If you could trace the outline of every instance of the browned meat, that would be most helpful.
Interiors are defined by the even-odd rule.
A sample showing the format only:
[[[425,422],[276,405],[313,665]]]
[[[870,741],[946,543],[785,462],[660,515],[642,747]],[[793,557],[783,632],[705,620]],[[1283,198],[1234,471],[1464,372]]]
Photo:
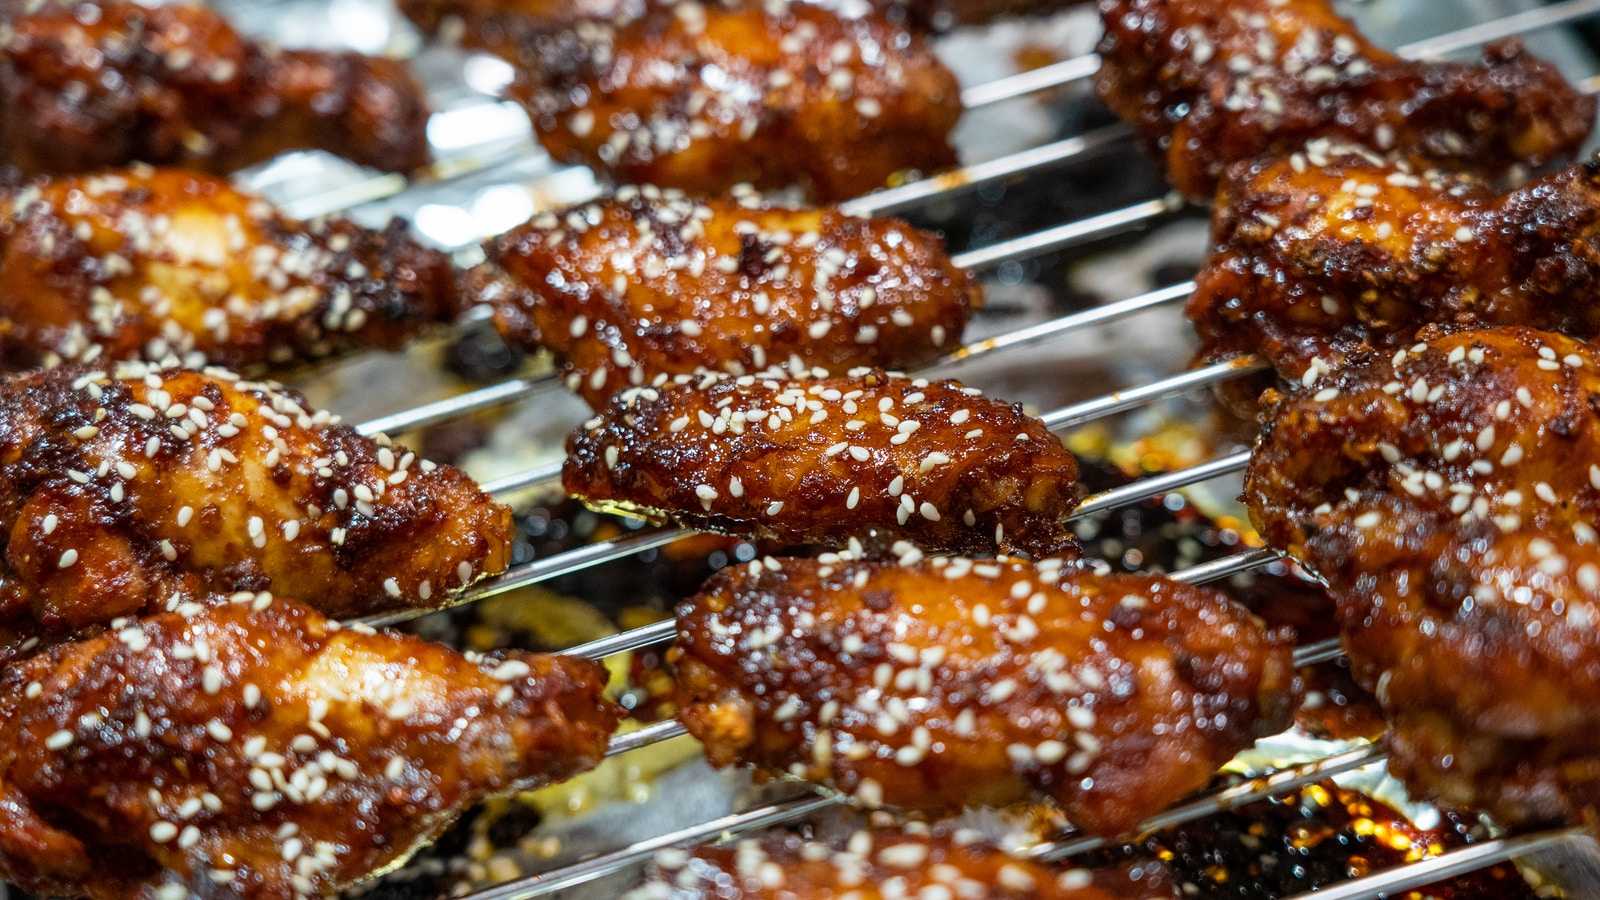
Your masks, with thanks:
[[[151,7],[127,0],[85,0],[69,3],[26,3],[13,1],[0,58],[0,159],[27,172],[81,172],[133,162],[179,165],[219,172],[244,167],[290,150],[322,149],[379,169],[407,172],[428,161],[425,128],[429,113],[423,91],[401,62],[353,54],[271,49],[241,37],[222,17],[198,5],[179,3]]]
[[[1600,162],[1584,163],[1505,194],[1474,178],[1424,169],[1347,145],[1316,141],[1307,151],[1286,158],[1240,166],[1220,193],[1214,221],[1214,249],[1188,311],[1204,341],[1203,355],[1213,358],[1252,352],[1264,355],[1287,377],[1300,378],[1320,358],[1319,371],[1364,348],[1393,349],[1408,342],[1424,324],[1525,325],[1585,337],[1600,334],[1600,311],[1587,302],[1573,302],[1600,288]]]
[[[1105,62],[1096,82],[1101,96],[1116,113],[1136,127],[1164,159],[1173,186],[1192,197],[1208,201],[1227,165],[1268,155],[1287,155],[1317,138],[1346,140],[1499,177],[1521,165],[1537,165],[1575,153],[1591,130],[1595,102],[1577,91],[1551,66],[1528,55],[1514,41],[1489,47],[1480,63],[1407,61],[1368,42],[1352,23],[1336,14],[1330,0],[1099,0],[1106,31],[1099,50]]]
[[[918,366],[959,345],[961,332],[982,295],[974,277],[953,267],[938,238],[896,219],[862,219],[832,208],[798,209],[759,205],[754,197],[696,203],[675,192],[624,188],[617,198],[545,216],[492,244],[489,257],[518,281],[523,290],[503,290],[492,299],[497,328],[513,342],[531,349],[542,344],[562,357],[567,383],[599,410],[615,391],[675,375],[713,370],[741,374],[795,361],[841,371],[861,364],[903,369]]]
[[[137,166],[94,175],[49,177],[14,185],[0,194],[0,367],[15,369],[62,362],[178,357],[193,366],[207,362],[253,372],[360,347],[398,348],[428,324],[449,319],[458,307],[457,276],[447,256],[411,241],[401,221],[378,233],[340,219],[295,222],[215,176]]]
[[[1589,701],[1600,686],[1600,521],[1600,355],[1593,347],[1553,333],[1504,327],[1490,330],[1425,331],[1417,345],[1393,353],[1367,353],[1283,403],[1273,416],[1250,469],[1245,493],[1253,518],[1272,542],[1301,556],[1330,581],[1356,677],[1375,692],[1390,718],[1390,768],[1418,794],[1454,806],[1485,810],[1505,825],[1582,818],[1600,807],[1600,724]]]
[[[269,591],[305,598],[324,614],[341,617],[392,608],[438,605],[452,591],[507,564],[512,534],[509,510],[486,496],[460,471],[419,460],[405,448],[363,437],[321,412],[308,410],[298,396],[265,384],[244,383],[219,370],[193,371],[126,364],[109,373],[66,367],[16,377],[0,386],[0,532],[7,536],[0,574],[0,635],[15,643],[235,591]]]
[[[671,850],[658,854],[643,883],[625,896],[624,900],[700,900],[712,896],[725,900],[884,900],[915,897],[934,898],[974,897],[989,900],[1145,900],[1180,897],[1161,865],[1150,863],[1118,869],[1051,868],[1007,854],[979,840],[976,833],[897,829],[860,830],[839,842],[806,841],[793,834],[773,833],[729,847],[701,847],[691,852]]]
[[[568,439],[563,482],[568,493],[592,506],[678,522],[708,530],[837,548],[856,537],[881,546],[903,538],[928,548],[977,553],[1016,550],[1040,557],[1074,550],[1065,518],[1076,503],[1076,461],[1047,428],[1014,405],[985,398],[953,381],[932,382],[868,370],[841,377],[682,375],[659,387],[627,389]]]
[[[602,666],[571,657],[516,654],[470,660],[445,647],[404,636],[342,628],[290,600],[247,601],[140,619],[100,636],[63,645],[4,669],[0,684],[0,876],[32,892],[97,898],[223,896],[266,898],[322,896],[396,863],[443,830],[465,808],[489,795],[559,780],[589,769],[601,759],[620,713],[602,694],[606,680]]]
[[[839,200],[879,188],[901,170],[937,171],[957,162],[947,137],[960,114],[959,85],[919,35],[873,11],[849,19],[818,5],[782,0],[685,0],[648,5],[643,15],[623,25],[594,19],[575,26],[530,22],[468,32],[468,37],[510,60],[520,73],[512,94],[527,107],[545,146],[559,159],[587,164],[619,181],[675,187],[703,195],[717,194],[743,182],[762,188],[802,186],[818,201]]]
[[[826,783],[866,805],[944,811],[971,805],[1008,804],[1041,795],[1055,799],[1076,826],[1092,833],[1119,834],[1207,783],[1217,768],[1258,736],[1282,729],[1289,716],[1293,676],[1289,645],[1221,593],[1149,576],[1091,574],[1052,563],[926,559],[912,551],[899,562],[857,562],[839,558],[762,560],[722,571],[679,610],[678,642],[671,656],[677,666],[680,718],[717,766],[741,762]]]

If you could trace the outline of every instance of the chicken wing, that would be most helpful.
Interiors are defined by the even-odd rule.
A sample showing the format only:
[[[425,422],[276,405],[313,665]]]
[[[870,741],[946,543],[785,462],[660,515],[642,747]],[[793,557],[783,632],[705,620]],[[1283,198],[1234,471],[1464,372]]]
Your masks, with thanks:
[[[0,876],[33,892],[96,898],[230,896],[277,898],[321,896],[400,862],[471,804],[493,794],[556,781],[589,769],[602,758],[620,711],[603,697],[605,670],[584,659],[523,653],[472,659],[417,638],[343,628],[290,601],[252,594],[240,602],[190,608],[125,624],[114,631],[54,648],[4,669],[0,682]]]
[[[882,546],[902,537],[927,548],[982,553],[1005,550],[1046,557],[1075,548],[1065,517],[1076,503],[1076,461],[1043,424],[1012,405],[989,399],[953,381],[934,382],[860,369],[845,377],[681,375],[661,386],[627,389],[568,439],[563,484],[570,495],[594,507],[684,523],[696,528],[836,548],[857,537]]]
[[[624,188],[617,198],[545,216],[492,244],[488,255],[523,288],[499,292],[492,301],[497,328],[515,344],[547,347],[562,357],[567,383],[599,410],[617,390],[672,375],[713,370],[742,374],[793,361],[841,371],[858,365],[915,368],[957,344],[971,312],[982,303],[976,279],[952,265],[938,238],[896,219],[862,219],[831,209],[798,209],[763,206],[753,197],[697,203],[671,191]]]
[[[692,851],[668,850],[658,853],[644,881],[623,900],[701,900],[712,895],[722,900],[807,900],[974,897],[1001,900],[1145,900],[1180,896],[1159,864],[1149,863],[1118,869],[1051,868],[1007,854],[981,841],[976,832],[931,833],[897,829],[859,830],[839,842],[810,841],[782,832],[739,841],[735,846],[703,847]]]
[[[1283,403],[1272,418],[1249,470],[1245,493],[1254,520],[1273,543],[1299,555],[1330,581],[1356,677],[1376,693],[1390,719],[1390,768],[1419,794],[1455,806],[1486,810],[1504,825],[1580,818],[1600,807],[1600,723],[1591,700],[1600,684],[1600,355],[1592,346],[1547,331],[1504,329],[1423,332],[1420,342],[1393,354],[1367,353]]]
[[[414,243],[400,221],[377,233],[341,219],[295,222],[215,176],[137,166],[96,175],[49,177],[13,185],[0,195],[0,367],[16,369],[74,361],[181,358],[190,366],[207,362],[252,372],[359,347],[397,348],[428,324],[449,319],[459,305],[456,273],[446,255]]]
[[[512,536],[509,509],[488,499],[462,472],[420,460],[404,448],[364,437],[276,386],[244,382],[219,369],[202,372],[128,364],[109,372],[64,367],[16,377],[0,386],[0,529],[6,537],[0,577],[0,629],[17,641],[47,636],[220,593],[269,590],[306,599],[327,615],[341,617],[392,608],[438,604],[454,589],[506,566]]]
[[[1331,0],[1099,0],[1106,33],[1099,48],[1104,63],[1097,78],[1098,93],[1115,112],[1137,128],[1163,158],[1174,187],[1196,199],[1209,200],[1227,165],[1269,154],[1286,155],[1316,138],[1343,139],[1492,176],[1501,176],[1519,165],[1537,165],[1575,153],[1591,129],[1595,102],[1578,91],[1551,66],[1526,54],[1516,42],[1490,46],[1480,63],[1406,61],[1368,42],[1352,23],[1336,14]]]
[[[1042,795],[1056,800],[1079,829],[1117,835],[1206,783],[1220,765],[1258,736],[1280,730],[1288,721],[1294,673],[1288,643],[1219,592],[1148,576],[1103,575],[1063,568],[1060,560],[1033,563],[921,557],[904,546],[898,562],[858,562],[831,556],[810,560],[768,558],[725,570],[678,610],[678,642],[669,657],[677,666],[680,718],[717,766],[741,762],[826,783],[865,805],[944,811],[970,805],[1003,805]]]
[[[1522,325],[1586,337],[1600,335],[1600,309],[1575,299],[1600,291],[1600,160],[1581,164],[1505,194],[1475,178],[1425,169],[1349,145],[1315,141],[1307,150],[1286,158],[1241,165],[1220,192],[1214,220],[1214,249],[1188,309],[1209,358],[1260,352],[1289,378],[1307,377],[1309,367],[1330,368],[1340,359],[1367,348],[1391,350],[1407,343],[1423,324]]]
[[[959,85],[919,35],[871,10],[851,19],[816,4],[783,0],[684,0],[648,5],[642,17],[623,25],[593,20],[555,28],[536,24],[484,33],[499,44],[485,48],[508,58],[520,73],[511,94],[527,108],[543,143],[557,159],[587,164],[619,181],[676,187],[700,195],[718,194],[742,182],[762,188],[803,187],[818,201],[840,200],[876,189],[901,170],[937,171],[957,162],[947,137],[960,113]]]
[[[11,3],[0,55],[0,159],[27,172],[80,172],[133,162],[178,165],[222,172],[260,162],[288,150],[323,149],[366,166],[406,172],[428,162],[425,127],[429,114],[423,91],[401,62],[353,54],[271,49],[244,38],[216,13],[188,3],[149,6],[128,0],[85,0],[81,2]]]

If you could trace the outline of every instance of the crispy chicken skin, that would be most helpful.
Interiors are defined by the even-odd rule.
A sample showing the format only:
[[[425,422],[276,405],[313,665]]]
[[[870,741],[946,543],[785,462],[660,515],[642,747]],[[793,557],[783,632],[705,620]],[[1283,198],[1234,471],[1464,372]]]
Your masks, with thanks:
[[[1056,800],[1075,826],[1096,834],[1118,835],[1208,782],[1218,767],[1259,736],[1287,725],[1294,678],[1289,645],[1220,592],[1147,576],[1090,574],[1050,561],[927,559],[906,547],[899,562],[859,562],[838,558],[759,560],[721,572],[678,610],[677,671],[680,718],[716,766],[745,763],[826,783],[863,804],[944,812],[970,805],[1003,805],[1043,796]]]
[[[474,659],[413,637],[342,628],[288,599],[191,607],[126,624],[113,631],[57,647],[4,669],[0,683],[0,876],[33,892],[101,898],[156,896],[279,898],[321,896],[393,865],[443,830],[464,808],[486,796],[568,778],[600,761],[620,713],[603,695],[606,677],[600,665],[577,658],[522,653]]]
[[[598,410],[617,390],[672,375],[712,370],[743,374],[794,361],[838,371],[861,365],[908,369],[930,361],[957,344],[965,324],[982,297],[975,277],[953,267],[938,238],[895,219],[863,219],[832,208],[800,209],[766,206],[753,196],[697,203],[675,192],[624,188],[617,198],[544,216],[493,243],[489,256],[523,288],[503,291],[492,301],[497,328],[518,346],[544,346],[561,356],[567,383]]]
[[[1188,308],[1209,358],[1260,352],[1288,378],[1301,378],[1318,358],[1323,369],[1364,348],[1388,349],[1408,343],[1424,324],[1523,325],[1587,337],[1600,335],[1600,314],[1591,303],[1573,301],[1600,291],[1600,160],[1580,164],[1505,194],[1474,178],[1422,168],[1350,145],[1315,141],[1306,151],[1283,158],[1240,165],[1220,193],[1214,217],[1214,250]]]
[[[623,900],[701,900],[712,895],[722,900],[881,900],[916,897],[976,897],[998,900],[1143,900],[1179,897],[1166,873],[1155,863],[1121,869],[1052,868],[1009,855],[982,841],[977,832],[889,829],[859,830],[840,841],[810,841],[778,831],[732,845],[660,853],[642,883]]]
[[[1591,129],[1595,101],[1581,94],[1551,66],[1528,55],[1514,41],[1490,46],[1480,63],[1407,61],[1369,43],[1351,23],[1334,12],[1332,0],[1099,0],[1106,31],[1099,50],[1105,62],[1097,78],[1098,93],[1115,112],[1136,127],[1164,159],[1172,185],[1197,200],[1209,200],[1228,164],[1268,155],[1286,155],[1316,138],[1348,140],[1497,177],[1520,165],[1537,165],[1574,154]]]
[[[0,633],[18,639],[47,636],[220,593],[267,590],[304,598],[327,616],[345,617],[384,609],[436,605],[461,585],[506,566],[511,538],[510,510],[492,501],[459,471],[420,460],[407,449],[360,436],[322,412],[309,411],[296,394],[265,384],[243,382],[220,370],[195,371],[126,364],[111,372],[64,367],[15,377],[0,386],[0,525],[6,540],[0,578]]]
[[[1331,583],[1356,678],[1375,692],[1391,719],[1390,768],[1418,794],[1454,806],[1488,811],[1503,825],[1578,819],[1600,807],[1600,723],[1592,700],[1600,686],[1600,417],[1600,355],[1592,346],[1552,333],[1511,327],[1485,330],[1424,330],[1417,345],[1393,353],[1368,353],[1281,404],[1273,415],[1249,471],[1245,494],[1254,522],[1273,543],[1302,557]]]
[[[1077,462],[1045,426],[1015,405],[988,399],[954,381],[930,381],[860,369],[846,376],[678,376],[660,387],[626,389],[568,439],[563,483],[568,493],[594,507],[678,522],[698,529],[837,548],[857,537],[879,546],[904,538],[930,549],[977,553],[1020,551],[1041,558],[1076,548],[1065,518],[1076,503]]]
[[[411,241],[403,222],[375,232],[341,219],[296,222],[218,176],[136,166],[93,175],[47,177],[17,183],[0,193],[0,367],[18,369],[75,360],[161,359],[169,355],[254,372],[358,347],[397,348],[428,324],[448,319],[458,307],[457,276],[447,256]]]
[[[423,91],[401,62],[353,54],[269,49],[242,37],[217,13],[186,3],[149,7],[127,0],[28,3],[12,0],[0,47],[0,159],[27,172],[81,172],[138,161],[228,172],[292,150],[320,148],[374,168],[406,172],[428,162],[425,128],[429,113]]]
[[[557,159],[588,164],[618,181],[676,187],[698,195],[715,195],[743,182],[762,188],[801,187],[819,202],[840,200],[876,189],[901,170],[936,171],[957,162],[947,137],[960,113],[959,85],[919,35],[871,11],[851,19],[814,4],[781,0],[655,3],[639,18],[622,26],[591,20],[572,27],[528,26],[512,37],[499,30],[491,50],[507,57],[521,73],[511,92],[527,109],[544,144]]]

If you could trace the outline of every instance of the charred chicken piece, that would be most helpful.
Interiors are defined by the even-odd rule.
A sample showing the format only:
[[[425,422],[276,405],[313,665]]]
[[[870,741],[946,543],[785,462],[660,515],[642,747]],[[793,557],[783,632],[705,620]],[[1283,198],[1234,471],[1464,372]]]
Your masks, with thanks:
[[[0,367],[17,369],[75,361],[181,358],[191,366],[205,362],[253,372],[360,347],[397,348],[428,324],[447,320],[458,307],[456,274],[447,256],[413,242],[400,221],[377,233],[341,219],[294,221],[215,176],[138,166],[94,175],[48,177],[13,185],[0,196]]]
[[[736,845],[660,853],[642,884],[626,895],[623,900],[698,900],[710,896],[728,900],[832,900],[844,897],[873,900],[895,897],[980,897],[995,900],[1142,900],[1180,897],[1160,864],[1146,863],[1120,868],[1052,868],[1011,856],[982,841],[977,833],[895,829],[859,830],[840,841],[810,841],[782,832],[739,841]]]
[[[931,549],[978,553],[1021,551],[1038,558],[1071,551],[1075,546],[1065,519],[1076,503],[1076,460],[1041,422],[1024,414],[1019,406],[988,399],[954,381],[933,382],[869,370],[840,377],[792,377],[776,372],[755,376],[679,376],[658,387],[627,389],[568,439],[563,483],[568,493],[592,507],[678,522],[696,528],[798,544],[838,547],[855,538],[883,546],[902,538]]]
[[[1390,768],[1418,794],[1449,805],[1487,811],[1504,825],[1579,819],[1600,808],[1600,727],[1590,699],[1600,679],[1600,356],[1593,347],[1557,334],[1511,327],[1485,330],[1425,330],[1419,343],[1392,354],[1367,353],[1283,403],[1273,416],[1250,468],[1245,492],[1253,519],[1272,542],[1300,556],[1329,579],[1355,674],[1378,697],[1390,719]]]
[[[1551,66],[1526,54],[1515,41],[1490,46],[1480,63],[1406,61],[1370,43],[1352,24],[1334,11],[1332,0],[1253,0],[1225,3],[1208,0],[1099,0],[1106,31],[1099,50],[1105,62],[1096,80],[1100,95],[1115,112],[1138,129],[1164,160],[1173,186],[1197,200],[1209,200],[1228,164],[1270,155],[1286,155],[1316,138],[1347,140],[1498,178],[1521,165],[1537,165],[1574,154],[1590,131],[1595,106]]]
[[[320,897],[401,861],[471,804],[494,794],[568,778],[598,763],[620,714],[603,696],[605,670],[583,659],[522,653],[471,660],[448,648],[406,636],[343,628],[288,600],[195,607],[124,624],[115,631],[61,645],[4,669],[0,684],[0,875],[32,892],[102,898],[141,896]]]
[[[492,300],[497,328],[514,344],[547,347],[562,357],[567,383],[599,410],[616,391],[670,376],[711,370],[743,374],[797,361],[839,371],[862,365],[911,369],[955,346],[982,293],[973,276],[953,267],[938,238],[898,220],[854,218],[834,208],[798,209],[763,206],[753,197],[696,203],[675,192],[623,188],[618,198],[545,216],[492,244],[489,256],[521,286],[502,291]]]
[[[1591,160],[1505,194],[1473,177],[1443,173],[1332,142],[1313,142],[1308,149],[1285,158],[1242,165],[1220,192],[1214,220],[1214,251],[1188,309],[1210,359],[1258,351],[1290,379],[1305,378],[1310,367],[1326,368],[1366,348],[1388,351],[1409,343],[1423,324],[1522,325],[1586,337],[1600,335],[1600,314],[1591,303],[1573,301],[1600,290],[1600,162]]]
[[[919,35],[870,10],[852,19],[815,4],[783,0],[686,0],[649,5],[641,17],[622,25],[596,19],[558,28],[539,23],[479,32],[491,51],[506,57],[521,73],[511,92],[526,107],[544,144],[557,159],[587,164],[619,181],[676,187],[700,195],[715,195],[743,182],[762,188],[803,187],[816,201],[837,201],[881,187],[898,171],[937,171],[957,162],[947,137],[960,113],[959,85]]]
[[[1294,682],[1289,644],[1219,592],[1148,576],[1099,575],[1063,568],[1061,561],[923,559],[912,549],[898,562],[856,562],[834,557],[757,561],[720,572],[698,596],[680,606],[675,660],[681,720],[717,766],[743,762],[767,771],[788,772],[838,788],[864,805],[946,811],[969,805],[1002,805],[1042,796],[1056,800],[1076,827],[1098,834],[1119,834],[1207,783],[1219,766],[1260,736],[1287,724]]]
[[[188,3],[148,6],[127,0],[31,3],[13,1],[6,22],[7,40],[0,52],[0,159],[29,173],[81,172],[134,162],[177,165],[219,172],[248,166],[290,150],[323,149],[360,164],[390,171],[409,171],[428,163],[426,124],[429,114],[423,91],[401,62],[356,54],[271,49],[244,38],[216,13]]]
[[[510,510],[486,497],[462,472],[420,460],[404,448],[364,437],[274,385],[245,382],[218,369],[200,372],[127,363],[111,371],[62,368],[18,376],[0,386],[0,528],[6,536],[0,580],[0,633],[22,642],[233,591],[268,591],[307,598],[320,612],[337,617],[441,603],[453,590],[506,566],[511,540]]]

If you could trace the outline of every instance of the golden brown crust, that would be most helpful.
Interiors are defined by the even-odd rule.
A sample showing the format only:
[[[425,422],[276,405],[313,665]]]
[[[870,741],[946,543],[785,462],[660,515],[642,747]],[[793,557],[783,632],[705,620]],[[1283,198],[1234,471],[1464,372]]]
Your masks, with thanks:
[[[1245,494],[1254,520],[1272,542],[1300,555],[1330,581],[1357,678],[1377,695],[1391,718],[1392,767],[1420,794],[1454,805],[1486,810],[1506,825],[1555,819],[1576,820],[1600,806],[1600,748],[1591,699],[1600,684],[1600,474],[1600,354],[1591,346],[1548,332],[1503,329],[1424,332],[1420,343],[1390,355],[1367,354],[1287,401],[1273,416],[1249,471]]]
[[[1474,178],[1426,169],[1349,145],[1315,141],[1307,150],[1284,158],[1239,166],[1221,191],[1214,219],[1214,250],[1189,307],[1208,359],[1253,352],[1264,355],[1287,377],[1299,379],[1318,358],[1322,369],[1366,348],[1388,349],[1409,343],[1418,328],[1429,323],[1481,326],[1522,325],[1586,337],[1600,335],[1600,315],[1590,303],[1574,301],[1600,291],[1600,163],[1591,160],[1504,194]]]
[[[765,207],[754,197],[697,202],[649,187],[622,189],[616,198],[544,216],[490,245],[489,257],[518,282],[522,290],[503,290],[492,300],[498,330],[520,346],[544,346],[562,357],[567,383],[598,410],[618,390],[674,375],[712,370],[743,374],[794,361],[838,371],[863,365],[911,369],[958,345],[963,328],[982,297],[976,279],[952,265],[938,238],[895,219],[862,219],[831,209]]]
[[[0,581],[0,630],[13,640],[49,636],[221,592],[267,590],[304,598],[327,615],[343,617],[391,608],[434,606],[464,584],[505,567],[512,535],[509,510],[486,496],[462,472],[419,460],[407,449],[360,436],[322,412],[309,411],[297,395],[266,384],[243,382],[217,369],[203,373],[130,364],[111,374],[67,367],[16,377],[0,386],[0,530],[6,537]]]
[[[395,863],[443,830],[465,807],[492,794],[572,777],[600,761],[620,712],[602,696],[606,678],[600,665],[576,658],[522,654],[474,660],[417,638],[344,629],[285,599],[192,607],[123,625],[118,630],[58,647],[5,669],[0,684],[0,875],[32,892],[102,898],[167,895],[160,886],[183,896],[319,897]]]
[[[93,0],[89,2],[45,3],[6,18],[0,46],[0,158],[27,172],[80,172],[139,161],[228,172],[295,149],[322,149],[382,170],[409,171],[427,163],[426,123],[429,115],[423,91],[401,62],[353,54],[269,49],[244,38],[216,13],[185,3],[149,7],[127,0]]]
[[[1576,153],[1592,126],[1596,104],[1565,81],[1553,67],[1528,55],[1514,41],[1490,46],[1480,63],[1406,61],[1370,43],[1352,23],[1336,14],[1331,0],[1233,0],[1099,0],[1106,31],[1099,50],[1105,62],[1096,81],[1099,93],[1111,108],[1137,128],[1163,158],[1174,187],[1196,199],[1209,200],[1227,165],[1268,155],[1287,155],[1317,138],[1347,140],[1496,177],[1520,165],[1537,165]]]
[[[841,200],[880,187],[901,170],[937,171],[957,162],[947,137],[960,113],[959,85],[919,35],[873,11],[848,19],[822,7],[804,2],[753,0],[653,4],[641,17],[621,26],[594,20],[556,29],[540,25],[494,32],[492,50],[509,58],[521,73],[512,94],[528,108],[544,145],[559,159],[587,164],[619,181],[676,187],[698,195],[715,195],[743,182],[767,189],[799,185],[821,201]]]
[[[1019,406],[988,399],[954,381],[931,382],[867,369],[844,376],[679,376],[659,387],[626,389],[568,439],[563,484],[569,494],[597,508],[622,510],[714,531],[837,548],[856,538],[881,546],[902,538],[928,548],[982,554],[1001,549],[1042,557],[1070,551],[1076,546],[1064,519],[1076,503],[1077,462],[1041,422],[1024,414]]]
[[[450,319],[457,306],[457,276],[447,256],[411,241],[403,222],[376,233],[343,219],[293,221],[215,176],[137,166],[93,175],[48,177],[15,185],[0,194],[0,367],[15,369],[73,361],[180,358],[193,365],[203,361],[252,373],[360,347],[398,348],[429,324]]]
[[[774,833],[739,841],[736,846],[700,847],[691,852],[671,850],[660,852],[642,884],[626,895],[623,900],[700,900],[711,895],[723,900],[883,900],[914,897],[980,897],[989,900],[1147,900],[1180,897],[1166,872],[1156,862],[1123,868],[1053,868],[1015,857],[981,841],[977,833],[895,829],[860,830],[839,841],[807,841],[794,834]]]
[[[761,560],[721,572],[680,609],[676,649],[680,717],[717,766],[745,762],[770,771],[790,771],[846,792],[865,805],[944,811],[970,805],[1008,804],[1041,795],[1057,800],[1075,826],[1094,833],[1120,834],[1202,785],[1236,752],[1286,724],[1293,676],[1289,647],[1221,593],[1148,576],[1098,576],[1053,563],[924,559],[914,552],[899,562],[855,562],[830,556],[814,560]]]

